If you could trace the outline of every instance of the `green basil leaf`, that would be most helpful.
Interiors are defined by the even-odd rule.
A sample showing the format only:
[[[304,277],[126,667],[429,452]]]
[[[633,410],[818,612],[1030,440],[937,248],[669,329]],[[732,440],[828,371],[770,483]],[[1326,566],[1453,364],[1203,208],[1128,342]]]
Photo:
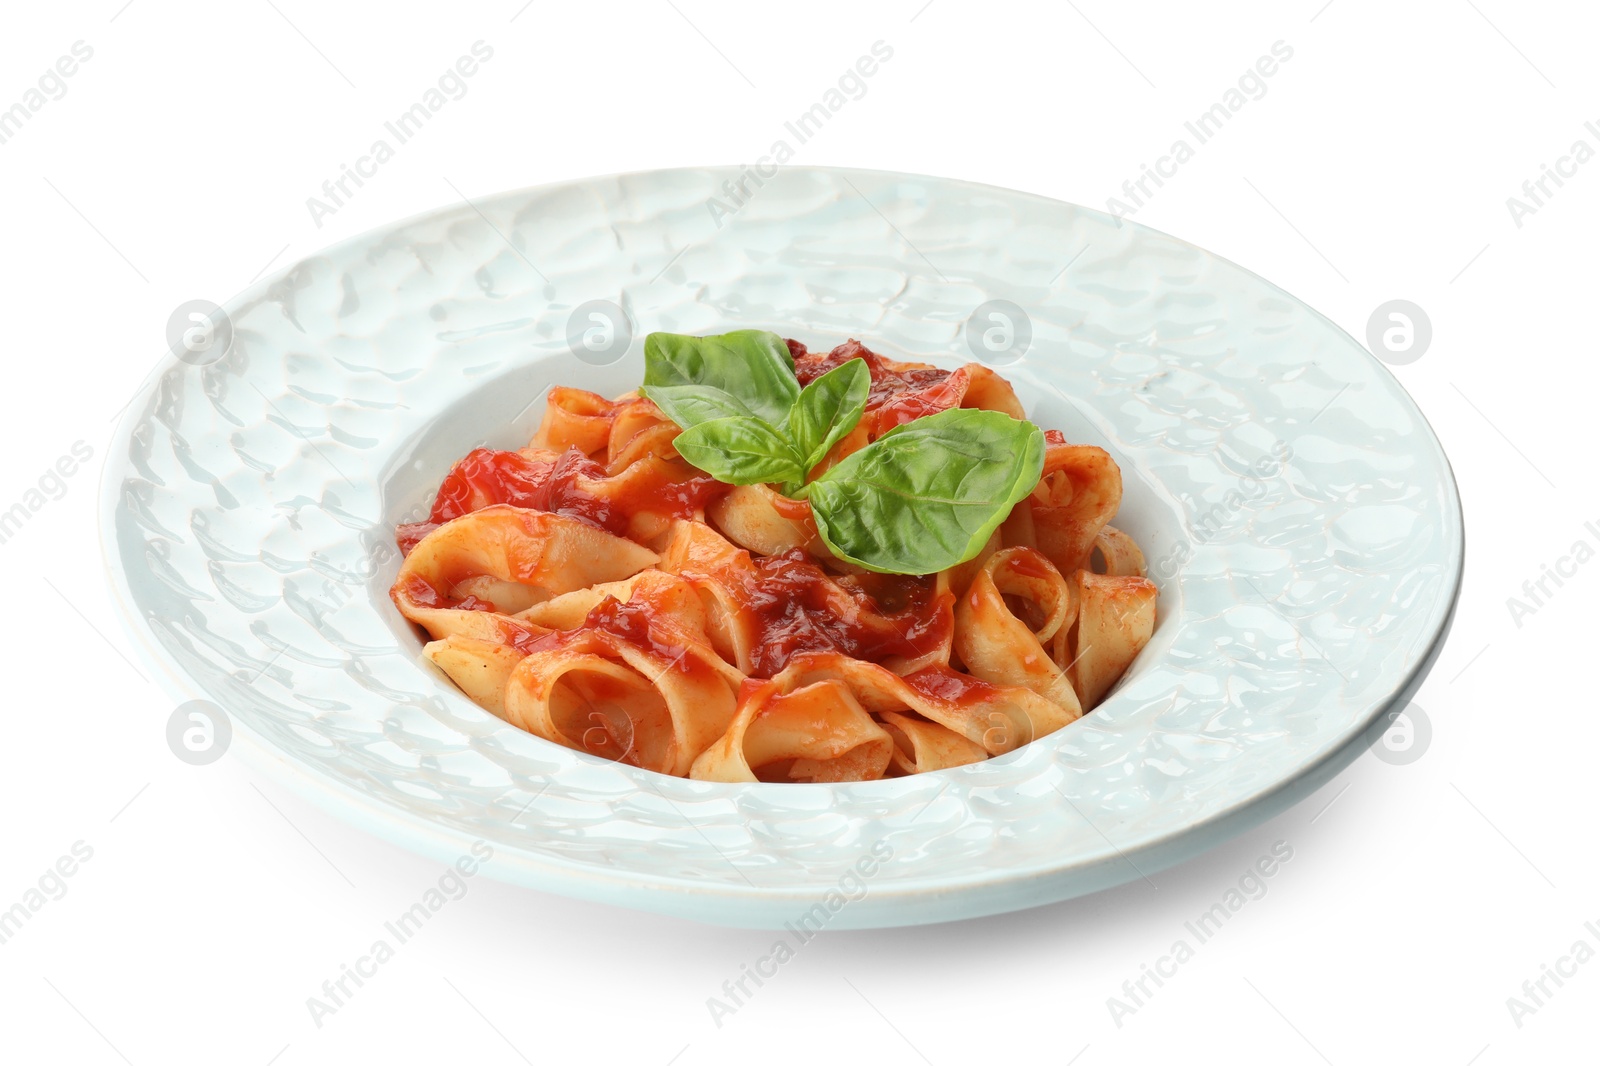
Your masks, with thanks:
[[[757,330],[741,330],[713,336],[699,337],[659,332],[648,334],[645,344],[645,386],[709,386],[725,392],[755,416],[775,425],[783,424],[800,391],[787,343],[775,333]]]
[[[836,443],[852,430],[859,421],[866,404],[871,383],[869,370],[863,359],[848,360],[814,380],[802,390],[787,419],[788,436],[797,452],[805,457],[804,467],[808,471],[823,459]]]
[[[699,423],[680,434],[673,443],[681,456],[691,464],[727,484],[742,485],[802,479],[805,473],[801,460],[786,438],[765,421],[752,417],[729,417]]]
[[[657,386],[645,385],[642,390],[643,394],[657,405],[680,428],[687,429],[706,421],[731,417],[754,417],[750,409],[733,396],[719,388],[701,385],[681,385]]]
[[[892,429],[870,445],[850,455],[801,490],[810,501],[818,529],[828,547],[838,556],[873,571],[906,574],[931,574],[973,558],[1012,509],[1036,486],[1044,464],[1044,439],[1039,427],[998,412],[957,408],[918,419]]]

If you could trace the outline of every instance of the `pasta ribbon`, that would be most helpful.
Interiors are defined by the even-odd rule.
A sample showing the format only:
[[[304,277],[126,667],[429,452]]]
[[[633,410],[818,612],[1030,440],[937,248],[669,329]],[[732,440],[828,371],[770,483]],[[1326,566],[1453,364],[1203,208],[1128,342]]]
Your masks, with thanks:
[[[1047,446],[1044,468],[1039,485],[1025,504],[1032,529],[1032,542],[1020,542],[1039,549],[1063,574],[1070,574],[1087,566],[1089,555],[1100,533],[1119,508],[1122,494],[1121,472],[1114,461],[1103,449],[1094,446],[1054,444]]]
[[[532,442],[533,447],[559,453],[572,447],[589,457],[606,448],[610,440],[619,404],[588,391],[558,386],[549,391],[544,415]]]
[[[725,734],[696,759],[689,774],[696,779],[727,782],[782,781],[855,781],[879,779],[887,768],[894,749],[894,742],[862,707],[848,687],[833,679],[796,686],[784,678],[749,683],[742,693],[738,712]]]
[[[1059,571],[1039,550],[1017,546],[1000,551],[986,560],[957,606],[955,618],[955,650],[962,663],[975,676],[997,684],[1020,685],[1055,703],[1072,721],[1082,715],[1082,706],[1064,670],[1052,658],[1045,645],[1072,623],[1077,605]],[[1013,608],[1013,602],[1022,612],[1021,618]]]
[[[846,685],[863,707],[873,714],[910,712],[940,725],[982,747],[990,755],[1003,754],[1067,725],[1072,719],[1061,708],[1023,687],[989,683],[945,666],[933,666],[902,676],[876,665],[836,653],[813,653],[797,656],[776,679],[792,685],[834,679]]]
[[[963,368],[967,373],[969,381],[962,403],[963,407],[1001,412],[1018,419],[1026,418],[1025,412],[1012,387],[1002,376],[982,364],[970,363]]]
[[[1109,576],[1080,571],[1077,575],[1078,620],[1071,635],[1070,668],[1074,686],[1085,710],[1092,710],[1121,676],[1150,639],[1154,629],[1157,587],[1142,576]]]
[[[889,733],[895,744],[892,759],[893,768],[900,774],[922,773],[976,762],[988,758],[988,753],[982,746],[967,739],[946,727],[909,714],[883,711],[878,717],[885,731]]]
[[[502,719],[506,719],[505,694],[511,673],[526,653],[514,645],[474,637],[452,635],[443,639],[429,642],[423,649],[424,656],[444,673],[474,702]]]
[[[1146,567],[1143,553],[1133,538],[1126,533],[1108,525],[1103,528],[1096,538],[1089,561],[1091,572],[1113,576],[1146,576]]]
[[[635,641],[610,629],[587,627],[536,642],[510,673],[504,695],[505,718],[510,723],[563,746],[673,776],[685,776],[696,757],[725,732],[734,714],[734,696],[718,669],[707,661],[705,651],[691,644],[672,655],[668,647]]]
[[[831,557],[821,539],[807,503],[789,499],[765,485],[735,486],[708,508],[707,519],[725,537],[739,547],[760,555],[772,555],[798,549],[815,558],[824,559]]]
[[[609,475],[616,476],[640,461],[651,458],[661,461],[677,459],[677,453],[672,443],[681,431],[649,399],[635,398],[620,402],[617,406],[606,445],[606,468]],[[675,468],[697,475],[697,471],[680,461]]]
[[[618,537],[573,518],[496,504],[449,521],[423,538],[403,562],[391,595],[402,614],[437,638],[458,635],[489,639],[503,637],[508,627],[530,637],[538,634],[533,628],[502,616],[513,614],[549,597],[632,575],[658,561],[656,553],[626,538]]]

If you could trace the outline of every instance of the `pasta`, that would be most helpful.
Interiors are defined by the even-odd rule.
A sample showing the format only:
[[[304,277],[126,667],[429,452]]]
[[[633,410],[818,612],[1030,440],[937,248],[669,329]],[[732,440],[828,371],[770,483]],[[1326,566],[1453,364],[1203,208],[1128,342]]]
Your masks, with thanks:
[[[390,594],[399,611],[429,636],[422,655],[482,709],[555,744],[665,774],[728,782],[856,782],[961,766],[1009,752],[1094,710],[1150,640],[1158,597],[1135,540],[1111,525],[1122,499],[1121,473],[1107,452],[1031,426],[1009,382],[979,363],[953,370],[881,357],[853,340],[824,353],[753,330],[708,339],[651,334],[644,388],[613,400],[576,388],[552,388],[535,437],[516,452],[476,448],[446,474],[427,520],[397,528],[404,560]]]

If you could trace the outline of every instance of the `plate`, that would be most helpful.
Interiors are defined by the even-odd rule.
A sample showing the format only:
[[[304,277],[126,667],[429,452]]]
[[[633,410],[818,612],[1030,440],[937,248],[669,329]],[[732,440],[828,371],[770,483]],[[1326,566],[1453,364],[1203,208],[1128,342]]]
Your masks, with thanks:
[[[1387,370],[1333,324],[1278,288],[1216,256],[1136,223],[1037,196],[940,178],[792,166],[769,178],[710,167],[571,181],[462,203],[357,237],[301,261],[176,332],[173,349],[118,426],[103,486],[103,536],[115,599],[174,698],[215,703],[232,724],[236,750],[359,825],[443,861],[492,850],[486,873],[533,888],[730,925],[852,928],[946,921],[1053,902],[1149,876],[1272,816],[1318,788],[1365,749],[1415,690],[1440,650],[1457,598],[1464,556],[1461,509],[1447,460],[1425,420]],[[419,661],[420,640],[390,604],[395,523],[419,516],[450,463],[476,445],[516,448],[528,440],[552,383],[621,393],[641,380],[643,335],[654,330],[699,333],[765,327],[823,349],[853,336],[887,355],[953,366],[981,358],[1011,380],[1035,421],[1109,450],[1123,469],[1127,495],[1117,522],[1143,545],[1160,589],[1156,635],[1106,702],[1085,719],[999,759],[915,777],[840,785],[733,785],[666,778],[545,743],[488,715]]]

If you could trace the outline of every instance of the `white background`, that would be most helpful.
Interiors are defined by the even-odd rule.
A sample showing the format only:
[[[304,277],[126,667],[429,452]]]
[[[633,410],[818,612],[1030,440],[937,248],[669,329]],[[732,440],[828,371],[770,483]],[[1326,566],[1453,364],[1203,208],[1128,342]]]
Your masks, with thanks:
[[[103,0],[10,8],[0,44],[0,108],[14,102],[79,39],[94,55],[1,151],[10,385],[0,430],[0,510],[19,500],[80,439],[95,456],[1,551],[13,592],[1,625],[8,654],[0,908],[15,902],[79,840],[94,854],[0,954],[0,1056],[10,1061],[295,1063],[357,1061],[740,1063],[760,1061],[1466,1063],[1591,1061],[1600,961],[1586,964],[1518,1027],[1505,1001],[1600,923],[1592,819],[1597,724],[1592,633],[1600,565],[1585,566],[1519,627],[1505,601],[1600,521],[1591,454],[1600,161],[1585,166],[1519,228],[1505,202],[1600,119],[1592,8],[1495,0],[1303,0],[1222,5],[1004,2],[568,4],[519,0],[441,5]],[[97,548],[97,481],[115,416],[162,354],[168,313],[194,297],[222,301],[265,273],[361,230],[469,196],[589,174],[693,164],[750,162],[878,39],[894,57],[795,160],[970,178],[1100,207],[1280,39],[1294,50],[1267,86],[1135,216],[1272,278],[1360,338],[1378,304],[1405,297],[1432,317],[1432,347],[1397,373],[1434,425],[1453,461],[1467,507],[1470,564],[1455,631],[1419,698],[1434,731],[1423,757],[1398,767],[1368,755],[1302,806],[1189,864],[1086,900],[949,926],[821,936],[719,1029],[704,1004],[772,935],[698,926],[515,889],[480,878],[320,1028],[305,1003],[435,879],[438,868],[331,819],[230,757],[200,769],[174,759],[162,735],[172,704],[121,656]],[[433,123],[319,229],[304,203],[480,38],[495,54]],[[1294,850],[1267,888],[1119,1027],[1106,1005],[1279,840]]]

